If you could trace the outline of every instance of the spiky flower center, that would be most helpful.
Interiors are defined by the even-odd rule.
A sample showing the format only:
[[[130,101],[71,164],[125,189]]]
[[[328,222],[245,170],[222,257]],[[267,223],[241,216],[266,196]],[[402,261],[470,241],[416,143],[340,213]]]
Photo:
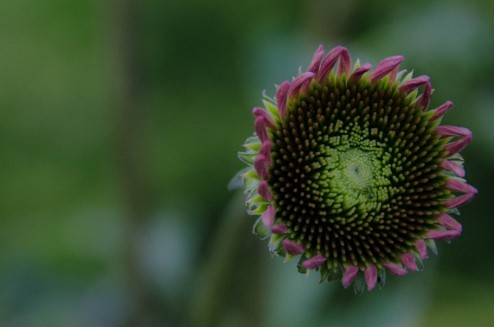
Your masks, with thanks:
[[[444,211],[443,201],[450,196],[450,192],[445,186],[446,180],[439,165],[445,159],[444,142],[434,130],[436,126],[424,108],[414,103],[408,94],[398,91],[398,83],[385,79],[373,84],[367,78],[352,82],[345,75],[339,76],[332,75],[323,85],[314,81],[306,93],[289,102],[285,119],[279,122],[272,135],[273,147],[271,151],[272,163],[267,180],[274,196],[273,200],[277,210],[277,222],[285,224],[288,229],[287,238],[304,245],[306,253],[327,256],[327,267],[335,269],[350,264],[366,268],[370,262],[380,266],[382,262],[395,261],[403,254],[412,250],[416,242],[437,224],[437,216]]]

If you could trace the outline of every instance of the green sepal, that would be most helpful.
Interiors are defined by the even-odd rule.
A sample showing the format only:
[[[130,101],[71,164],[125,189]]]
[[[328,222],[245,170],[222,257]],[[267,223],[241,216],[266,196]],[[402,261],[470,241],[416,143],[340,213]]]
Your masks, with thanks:
[[[249,167],[247,167],[237,172],[228,183],[227,188],[230,191],[242,188],[244,185],[242,176],[251,168]]]
[[[329,269],[326,264],[324,264],[319,267],[321,276],[320,283],[324,281],[328,281],[329,282],[339,280],[341,280],[342,274],[340,270],[337,270]]]
[[[381,268],[379,269],[378,270],[378,275],[377,282],[378,284],[381,289],[384,287],[386,280],[387,274],[385,270],[386,269]]]
[[[414,253],[415,260],[417,265],[418,270],[420,271],[424,270],[424,265],[423,261],[421,257],[418,253]]]
[[[268,244],[268,248],[271,253],[278,256],[283,256],[284,254],[284,252],[281,243],[283,239],[284,238],[280,235],[276,234],[272,234],[270,240]]]
[[[277,118],[279,117],[278,110],[277,106],[272,102],[270,100],[264,99],[263,102],[266,109],[270,114],[274,116],[273,118]]]
[[[435,241],[431,239],[429,239],[425,241],[428,248],[436,255],[438,255],[438,251]]]
[[[354,282],[354,291],[356,295],[361,295],[364,291],[366,286],[366,282],[364,277],[362,273],[358,272],[357,276]]]
[[[303,266],[302,264],[307,258],[305,254],[305,253],[301,255],[297,264],[297,268],[299,273],[306,274],[308,274],[309,271],[304,267]]]
[[[271,231],[264,226],[261,218],[259,218],[254,225],[253,229],[253,233],[261,239],[263,240],[268,238],[271,235]]]
[[[256,153],[252,152],[238,152],[237,157],[243,162],[249,165],[252,165],[254,160],[254,158],[256,155]]]
[[[260,215],[266,211],[269,205],[265,203],[254,203],[251,205],[255,208],[253,209],[248,211],[249,215]]]
[[[242,177],[245,179],[251,179],[260,180],[260,178],[255,169],[251,169],[247,171],[246,171]]]

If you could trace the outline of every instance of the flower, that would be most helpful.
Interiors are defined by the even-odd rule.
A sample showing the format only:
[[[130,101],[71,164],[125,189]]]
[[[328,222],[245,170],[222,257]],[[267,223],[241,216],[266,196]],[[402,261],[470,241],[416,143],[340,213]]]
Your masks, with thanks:
[[[300,272],[320,271],[322,281],[339,279],[345,288],[353,284],[357,292],[374,289],[377,284],[382,287],[387,273],[398,276],[422,269],[424,260],[428,255],[427,248],[436,251],[434,240],[450,241],[461,234],[462,226],[452,215],[459,213],[457,208],[472,199],[478,191],[464,180],[463,160],[459,153],[471,142],[472,134],[467,128],[439,124],[443,116],[454,104],[449,101],[432,110],[428,109],[432,92],[429,76],[414,76],[398,69],[404,57],[394,56],[382,60],[372,72],[370,63],[361,65],[358,60],[352,69],[350,55],[346,48],[337,46],[324,56],[323,46],[318,47],[306,72],[300,74],[291,81],[285,81],[278,86],[275,99],[264,96],[264,108],[254,107],[255,135],[247,139],[239,156],[248,166],[242,173],[249,214],[260,216],[254,226],[254,233],[269,240],[269,249],[274,254],[284,256],[288,259],[299,256],[298,268]]]

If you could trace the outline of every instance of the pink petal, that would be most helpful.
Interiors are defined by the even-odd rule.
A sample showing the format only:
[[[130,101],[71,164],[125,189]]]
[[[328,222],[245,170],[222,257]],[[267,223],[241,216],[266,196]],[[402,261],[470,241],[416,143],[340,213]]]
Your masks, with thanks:
[[[371,266],[367,267],[364,273],[367,285],[368,292],[369,291],[370,291],[375,288],[375,287],[377,280],[378,273],[377,269],[375,265],[369,265]]]
[[[345,51],[342,51],[340,54],[339,62],[338,66],[337,75],[347,74],[348,75],[351,71],[351,59],[348,51],[345,48]]]
[[[363,75],[370,70],[372,66],[369,64],[367,63],[363,65],[354,70],[352,74],[350,75],[349,80],[353,82],[360,80]]]
[[[434,120],[439,118],[446,114],[454,104],[450,101],[446,101],[445,103],[438,107],[439,108],[434,109],[434,113],[431,119]]]
[[[458,237],[459,235],[460,237],[461,232],[456,230],[431,230],[433,231],[429,231],[426,237],[427,238],[432,239],[436,239],[448,241]]]
[[[399,87],[399,91],[409,93],[416,89],[430,80],[429,76],[423,75],[418,77],[417,77],[410,80],[404,83]]]
[[[287,226],[284,224],[275,224],[272,228],[272,232],[276,234],[285,234],[287,231]]]
[[[449,228],[447,229],[454,230],[460,232],[462,231],[462,225],[457,221],[453,218],[447,214],[441,214],[438,218],[439,224],[444,227]]]
[[[425,85],[421,98],[419,99],[419,103],[423,108],[427,109],[430,103],[430,101],[432,93],[432,86],[430,82],[428,80],[425,84]]]
[[[279,114],[282,121],[284,121],[285,116],[285,114],[286,116],[288,91],[290,87],[290,82],[288,81],[284,81],[278,88],[276,94],[276,100]]]
[[[272,194],[266,181],[261,181],[258,186],[258,188],[257,190],[259,194],[260,195],[265,199],[269,201],[272,199]]]
[[[269,161],[272,143],[268,140],[266,140],[262,145],[259,151],[260,156],[261,155],[264,155],[268,160]]]
[[[446,187],[450,190],[454,192],[471,193],[475,194],[478,193],[477,189],[474,187],[464,182],[457,180],[453,179],[449,179],[446,183]]]
[[[423,239],[416,241],[416,248],[421,258],[424,259],[428,258],[427,249],[427,247],[425,242]]]
[[[440,125],[442,126],[438,126],[435,130],[440,136],[444,137],[465,136],[471,136],[472,132],[468,129],[467,128],[448,125]]]
[[[254,162],[253,164],[256,171],[259,176],[264,180],[267,178],[268,172],[268,165],[267,158],[263,155],[259,154],[254,160]]]
[[[444,150],[448,151],[448,155],[451,156],[462,151],[462,150],[466,148],[471,141],[473,136],[469,135],[462,138],[457,141],[448,144],[444,146]]]
[[[376,68],[372,74],[370,79],[373,82],[380,79],[389,74],[391,74],[390,78],[394,79],[395,76],[397,71],[400,64],[404,59],[404,57],[402,56],[395,56],[387,58],[386,58],[379,63]]]
[[[321,66],[318,72],[317,71],[316,80],[317,80],[321,83],[323,83],[328,77],[330,72],[333,68],[336,62],[343,54],[343,53],[347,53],[348,55],[348,50],[342,46],[338,46],[329,51],[329,52],[323,60],[321,64]]]
[[[304,92],[306,87],[307,87],[314,76],[315,74],[312,72],[305,72],[296,77],[291,84],[288,90],[288,98],[297,98],[300,93]]]
[[[321,265],[326,261],[326,257],[325,257],[321,255],[317,255],[305,261],[302,264],[303,267],[307,269],[313,269]]]
[[[401,263],[411,270],[416,271],[418,271],[418,268],[415,259],[413,255],[409,253],[404,253],[401,258]]]
[[[304,250],[303,246],[299,244],[289,240],[283,240],[282,243],[283,249],[284,247],[285,252],[291,255],[296,255],[301,254],[305,251]]]
[[[261,216],[261,219],[263,223],[266,228],[271,229],[271,228],[273,225],[276,213],[276,211],[272,205],[269,205],[268,207]]]
[[[256,133],[263,144],[266,140],[267,142],[269,139],[268,133],[266,129],[267,125],[266,119],[264,117],[258,116],[255,119],[255,127]]]
[[[262,117],[265,119],[266,127],[273,128],[275,127],[275,125],[271,116],[267,111],[262,108],[258,107],[254,107],[256,108],[253,108],[253,113],[257,119],[257,117]]]
[[[403,267],[391,262],[390,262],[382,264],[384,265],[382,266],[390,273],[397,276],[401,276],[407,274],[407,271]]]
[[[460,166],[448,160],[444,160],[440,165],[443,169],[445,169],[454,173],[458,176],[460,177],[464,177],[465,175],[465,170]]]
[[[359,271],[357,267],[352,265],[349,265],[344,272],[341,280],[344,288],[346,288],[349,286],[350,286],[357,276],[358,272]]]
[[[324,54],[324,49],[322,43],[316,50],[313,55],[311,63],[306,71],[316,73],[318,72],[321,61],[321,60]]]
[[[462,195],[454,197],[456,198],[449,199],[445,201],[444,206],[447,208],[455,208],[460,206],[470,201],[475,195],[474,193],[469,193]]]

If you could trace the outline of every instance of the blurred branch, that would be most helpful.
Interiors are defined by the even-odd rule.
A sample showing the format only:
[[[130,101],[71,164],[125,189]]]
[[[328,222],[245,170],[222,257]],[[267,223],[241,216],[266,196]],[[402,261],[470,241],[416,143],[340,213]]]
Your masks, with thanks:
[[[229,294],[229,283],[236,278],[236,271],[235,258],[243,245],[242,238],[245,231],[252,222],[250,219],[245,219],[245,215],[244,196],[242,192],[237,192],[232,198],[221,219],[220,224],[213,238],[213,243],[207,259],[201,272],[197,274],[197,290],[193,295],[189,306],[188,317],[189,320],[187,326],[218,326],[220,317],[224,310],[226,298]]]
[[[116,140],[118,168],[124,205],[125,232],[124,239],[124,262],[125,284],[129,293],[130,307],[126,324],[130,326],[150,326],[161,325],[159,313],[163,312],[159,306],[159,302],[156,295],[139,268],[140,264],[137,243],[144,225],[148,223],[150,212],[150,193],[147,181],[146,168],[145,135],[147,118],[141,104],[143,89],[141,48],[139,42],[141,21],[139,3],[135,0],[112,0],[110,4],[113,31],[112,40],[112,64],[115,71],[116,92],[114,96],[116,129]]]

